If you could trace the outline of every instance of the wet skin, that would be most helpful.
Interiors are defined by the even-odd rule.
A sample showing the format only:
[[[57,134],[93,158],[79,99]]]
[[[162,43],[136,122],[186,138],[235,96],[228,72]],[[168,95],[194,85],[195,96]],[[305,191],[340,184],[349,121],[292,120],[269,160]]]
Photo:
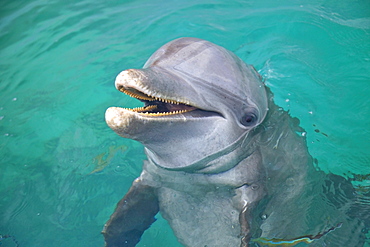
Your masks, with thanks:
[[[274,104],[271,91],[262,83],[260,76],[252,66],[246,64],[231,52],[210,42],[194,38],[181,38],[168,43],[159,49],[151,56],[142,69],[132,69],[121,72],[116,78],[116,89],[144,102],[144,107],[133,109],[111,107],[106,112],[106,121],[109,127],[122,137],[139,141],[144,145],[147,159],[144,163],[142,172],[123,199],[119,202],[115,211],[104,227],[103,233],[107,246],[136,246],[143,233],[155,220],[158,210],[169,223],[178,239],[184,246],[240,246],[244,247],[252,245],[260,240],[273,242],[273,239],[296,241],[307,241],[301,237],[313,236],[322,241],[334,232],[351,229],[352,225],[333,228],[346,220],[344,215],[337,215],[337,211],[324,210],[322,214],[312,215],[311,208],[326,206],[324,198],[311,196],[321,194],[322,186],[313,182],[312,177],[324,181],[325,174],[315,171],[298,121]],[[313,224],[307,221],[307,216],[317,223]],[[309,201],[302,201],[305,194]]]

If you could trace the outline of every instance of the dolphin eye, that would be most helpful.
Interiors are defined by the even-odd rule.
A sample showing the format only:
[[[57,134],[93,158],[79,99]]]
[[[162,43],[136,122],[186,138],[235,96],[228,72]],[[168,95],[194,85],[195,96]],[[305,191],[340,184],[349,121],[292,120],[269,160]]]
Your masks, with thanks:
[[[257,116],[253,113],[248,113],[246,114],[242,117],[241,122],[244,126],[252,126],[256,124],[257,120]]]

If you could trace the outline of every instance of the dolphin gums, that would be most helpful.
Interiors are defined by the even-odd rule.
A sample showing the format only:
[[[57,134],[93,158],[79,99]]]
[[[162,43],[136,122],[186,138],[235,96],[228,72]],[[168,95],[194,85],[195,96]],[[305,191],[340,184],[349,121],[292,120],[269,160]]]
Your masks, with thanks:
[[[136,179],[105,225],[103,230],[106,246],[136,246],[143,233],[155,220],[155,216],[159,211],[169,223],[180,243],[188,247],[286,246],[290,246],[303,242],[318,246],[357,246],[362,240],[360,222],[351,221],[337,208],[350,207],[350,200],[343,200],[335,205],[323,195],[323,188],[338,188],[312,165],[312,159],[307,150],[303,129],[298,126],[299,121],[274,104],[272,93],[263,83],[261,77],[253,67],[245,63],[230,51],[207,41],[195,38],[180,38],[164,45],[151,56],[142,69],[131,69],[121,72],[116,79],[115,86],[120,91],[145,103],[143,107],[132,109],[113,107],[107,109],[105,117],[108,126],[120,136],[139,141],[144,145],[147,157],[140,177]],[[347,239],[349,228],[353,234]]]

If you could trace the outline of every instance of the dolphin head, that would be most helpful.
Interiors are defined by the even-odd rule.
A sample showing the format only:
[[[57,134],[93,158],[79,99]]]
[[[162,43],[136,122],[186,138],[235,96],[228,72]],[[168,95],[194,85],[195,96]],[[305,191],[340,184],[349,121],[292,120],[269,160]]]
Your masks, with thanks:
[[[113,107],[107,109],[105,117],[109,127],[121,136],[139,141],[145,146],[148,159],[164,169],[207,173],[225,171],[240,162],[241,152],[247,153],[245,149],[235,152],[239,147],[247,145],[249,133],[264,120],[268,109],[268,104],[265,88],[259,75],[252,66],[246,64],[230,51],[204,40],[193,38],[181,38],[166,44],[157,50],[148,60],[142,69],[130,69],[122,72],[116,77],[115,85],[118,90],[144,102],[144,107],[132,109]]]

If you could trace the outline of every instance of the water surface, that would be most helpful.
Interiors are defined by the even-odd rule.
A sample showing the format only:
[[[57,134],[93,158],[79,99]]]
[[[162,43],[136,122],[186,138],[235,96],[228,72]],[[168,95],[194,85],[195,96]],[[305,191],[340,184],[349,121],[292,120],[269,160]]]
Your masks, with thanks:
[[[160,46],[173,39],[186,36],[203,38],[227,48],[258,69],[275,95],[275,102],[301,121],[301,125],[306,131],[308,146],[318,169],[352,179],[360,194],[369,192],[370,150],[370,100],[370,2],[365,0],[321,1],[194,1],[150,1],[146,0],[130,1],[47,1],[1,1],[0,7],[0,234],[14,236],[0,241],[5,246],[65,246],[103,246],[103,240],[100,231],[117,203],[140,172],[142,162],[145,158],[142,145],[133,141],[119,138],[104,123],[104,112],[108,106],[140,106],[139,102],[123,95],[114,89],[114,78],[121,70],[142,67],[148,57]],[[160,216],[158,220],[144,236],[139,246],[180,246],[166,222]],[[363,204],[370,205],[368,198],[364,197]]]

